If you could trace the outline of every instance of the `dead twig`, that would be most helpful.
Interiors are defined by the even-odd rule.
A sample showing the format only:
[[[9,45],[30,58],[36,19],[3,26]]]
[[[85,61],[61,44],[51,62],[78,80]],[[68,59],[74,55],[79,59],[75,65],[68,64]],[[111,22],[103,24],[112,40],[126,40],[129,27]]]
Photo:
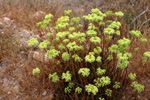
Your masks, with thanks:
[[[133,20],[129,25],[129,26],[135,22],[139,17],[149,10],[148,6],[147,9],[144,11]]]
[[[139,28],[140,28],[145,24],[150,21],[150,18],[143,23],[143,24],[138,27]]]

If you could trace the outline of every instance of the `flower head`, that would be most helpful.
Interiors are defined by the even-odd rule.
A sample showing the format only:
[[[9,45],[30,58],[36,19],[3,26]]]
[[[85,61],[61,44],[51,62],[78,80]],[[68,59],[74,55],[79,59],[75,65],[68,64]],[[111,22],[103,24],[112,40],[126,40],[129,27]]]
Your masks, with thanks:
[[[102,75],[106,73],[106,69],[97,68],[97,72],[96,70],[97,75]]]
[[[120,88],[120,82],[117,82],[116,80],[115,85],[113,85],[113,88],[117,89]]]
[[[131,32],[130,30],[130,34],[135,37],[139,37],[142,36],[141,32],[137,30],[136,31],[132,30]]]
[[[50,43],[48,40],[45,40],[39,44],[39,48],[42,49],[48,48],[46,47],[51,44]]]
[[[101,39],[99,37],[95,36],[96,37],[91,37],[90,40],[92,42],[96,44],[96,43],[100,43],[101,41]]]
[[[125,16],[124,15],[120,10],[119,12],[115,12],[115,15],[119,17]]]
[[[28,41],[28,45],[31,46],[36,44],[39,43],[37,39],[38,38],[33,38],[29,40]]]
[[[104,33],[110,35],[110,34],[114,34],[115,32],[115,30],[111,28],[105,28],[104,31]]]
[[[140,39],[141,44],[142,43],[147,42],[147,39],[143,37],[141,38]]]
[[[51,49],[47,51],[46,55],[51,59],[54,57],[54,58],[59,55],[60,51],[58,51],[54,49]]]
[[[71,78],[72,76],[68,70],[67,72],[62,74],[62,79],[65,79],[65,81],[71,81]]]
[[[65,51],[62,55],[62,59],[65,61],[69,61],[70,57],[70,55],[66,52]]]
[[[59,81],[59,78],[56,71],[55,73],[51,74],[49,74],[49,79],[53,78],[52,79],[52,82],[56,82]]]
[[[90,62],[90,63],[95,61],[95,56],[93,55],[86,55],[85,60],[86,62]]]
[[[53,36],[52,35],[52,33],[48,32],[47,35],[49,37]]]
[[[112,93],[112,90],[108,89],[106,89],[105,93],[106,95],[111,97]]]
[[[33,73],[32,71],[33,75],[37,73],[40,73],[40,69],[38,68],[33,69]]]
[[[80,71],[79,69],[78,74],[82,74],[83,77],[86,77],[84,76],[88,77],[90,73],[90,69],[88,68],[80,68]]]
[[[139,93],[143,91],[144,89],[144,85],[139,84],[139,83],[135,81],[133,82],[132,82],[131,86],[134,87],[134,91],[137,91]]]
[[[64,11],[65,15],[70,15],[72,12],[72,10],[66,10]]]
[[[62,43],[61,43],[62,44],[58,45],[58,47],[61,51],[66,48],[65,47]]]
[[[88,36],[96,36],[97,34],[97,32],[93,30],[88,30],[87,33]]]
[[[135,80],[136,76],[135,72],[134,74],[130,73],[128,76],[131,80]]]
[[[95,96],[98,92],[98,88],[95,86],[91,84],[89,84],[85,86],[86,90],[88,93],[88,94],[93,93]]]
[[[82,88],[78,87],[74,90],[79,94],[82,92]]]
[[[101,57],[99,55],[96,59],[97,62],[101,62]]]
[[[150,58],[150,52],[145,52],[144,55],[146,58]]]

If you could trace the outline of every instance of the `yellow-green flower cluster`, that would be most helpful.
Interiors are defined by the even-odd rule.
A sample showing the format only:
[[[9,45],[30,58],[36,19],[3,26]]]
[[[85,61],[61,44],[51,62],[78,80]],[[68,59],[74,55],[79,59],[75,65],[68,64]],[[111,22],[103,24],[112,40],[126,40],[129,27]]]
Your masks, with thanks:
[[[48,32],[47,35],[49,37],[53,36],[52,35],[52,33]]]
[[[117,89],[120,88],[120,82],[115,82],[115,85],[113,85],[113,88]]]
[[[118,30],[114,33],[118,36],[120,36],[120,31]]]
[[[96,36],[97,34],[97,32],[93,30],[88,30],[87,33],[88,36]]]
[[[92,93],[95,95],[98,93],[98,88],[95,86],[91,84],[89,84],[85,86],[85,89],[88,93],[89,96],[91,92]]]
[[[63,16],[59,18],[58,19],[56,23],[56,24],[68,22],[69,21],[69,17],[67,16]]]
[[[96,70],[97,75],[102,75],[106,73],[106,69],[97,68],[97,72]]]
[[[118,49],[118,45],[114,45],[116,44],[112,45],[112,46],[108,48],[110,52],[112,52],[116,53]]]
[[[45,29],[49,23],[49,22],[53,21],[50,19],[54,17],[53,16],[52,14],[47,14],[49,15],[46,15],[44,20],[41,22],[36,23],[37,28],[38,27],[42,27],[40,28]]]
[[[82,46],[78,46],[75,41],[73,42],[71,42],[67,44],[67,48],[71,51],[76,50],[83,50],[83,47]]]
[[[56,38],[51,41],[54,43],[55,43],[59,41],[61,39],[58,38]]]
[[[55,73],[51,74],[49,74],[49,79],[53,78],[52,79],[52,83],[53,82],[55,83],[59,81],[59,78],[56,71]]]
[[[100,16],[107,16],[101,12],[98,8],[93,9],[91,11],[92,13],[97,15]]]
[[[142,63],[147,63],[148,59],[149,57],[150,59],[150,52],[144,52],[144,57],[142,57],[143,61],[142,59]]]
[[[33,38],[29,40],[28,41],[28,46],[31,46],[39,43],[37,39],[38,38]]]
[[[131,53],[127,53],[121,54],[123,53],[118,53],[117,57],[119,61],[124,60],[128,60],[126,59],[131,58],[132,54]]]
[[[69,36],[69,39],[76,39],[80,36],[75,32],[71,33],[73,34],[69,34],[68,38]]]
[[[78,32],[77,35],[79,35],[77,36],[81,38],[86,36],[85,33]]]
[[[65,39],[64,38],[63,43],[68,43],[69,41],[69,39]]]
[[[96,26],[92,23],[91,22],[88,26],[88,30],[98,30],[98,27],[94,27]]]
[[[140,48],[135,48],[134,50],[136,53],[139,49]]]
[[[76,29],[74,27],[70,27],[69,30],[71,32],[72,32]]]
[[[106,95],[111,97],[112,93],[112,90],[108,89],[106,89],[105,93]]]
[[[80,17],[73,17],[71,20],[72,22],[77,23],[81,20]]]
[[[83,26],[84,25],[80,24],[76,27],[79,29],[83,27]]]
[[[106,23],[110,24],[114,21],[111,20],[107,20]]]
[[[88,14],[87,16],[83,16],[84,19],[86,20],[93,21],[91,22],[95,21],[96,22],[104,20],[103,19],[106,15],[102,13],[99,9],[95,8],[97,9],[92,9],[92,14]]]
[[[64,89],[65,93],[70,93],[71,92],[71,88],[69,87],[67,87]]]
[[[114,15],[113,11],[106,11],[105,14],[107,17],[111,16],[115,16]]]
[[[119,43],[118,48],[120,52],[123,52],[128,49],[131,42],[132,41],[126,38],[124,38],[119,40],[118,41],[118,45]]]
[[[94,80],[96,86],[99,87],[104,87],[105,85],[109,85],[111,82],[109,77],[108,76],[104,77],[103,75],[103,77],[95,79]]]
[[[111,28],[105,28],[104,31],[104,33],[110,35],[115,33],[115,30]]]
[[[91,63],[91,62],[95,62],[95,56],[93,55],[89,55],[91,54],[85,56],[85,61]]]
[[[139,93],[143,91],[144,89],[144,85],[139,84],[139,83],[135,81],[133,82],[132,82],[131,86],[134,87],[134,91],[137,91]]]
[[[83,61],[81,60],[83,59],[76,54],[75,54],[71,57],[74,58],[76,62],[78,61],[79,62]]]
[[[107,27],[110,28],[114,28],[119,29],[121,25],[121,23],[117,21],[118,22],[114,21]]]
[[[125,16],[124,15],[124,13],[120,11],[119,12],[115,12],[115,15],[119,17]]]
[[[105,22],[99,22],[99,26],[104,26],[105,24]]]
[[[101,62],[101,57],[99,55],[96,59],[97,62]]]
[[[35,70],[34,68],[32,72],[33,74],[33,75],[37,73],[40,73],[40,69],[39,68],[35,68]]]
[[[87,40],[83,37],[79,38],[80,45],[81,44]]]
[[[103,51],[102,50],[101,47],[97,46],[98,47],[94,48],[94,53],[99,54]]]
[[[62,38],[69,35],[70,33],[67,31],[63,32],[58,32],[56,36],[58,38]]]
[[[54,58],[59,55],[60,51],[58,51],[54,49],[49,49],[51,50],[48,50],[46,54],[50,59]]]
[[[105,100],[105,99],[100,97],[99,100]]]
[[[88,68],[80,68],[80,71],[79,69],[78,74],[81,74],[84,78],[85,76],[88,77],[90,73],[90,69]]]
[[[123,69],[127,67],[129,63],[127,60],[123,60],[125,61],[121,61],[118,65],[118,68]]]
[[[53,18],[53,15],[51,14],[47,14],[45,17],[46,20]]]
[[[63,16],[59,18],[58,19],[56,23],[56,26],[52,28],[57,29],[63,29],[67,27],[68,25],[69,27],[68,20],[69,22],[69,17],[67,16]]]
[[[112,59],[113,61],[113,56],[111,55],[110,54],[107,58],[107,60],[111,61]]]
[[[111,40],[113,37],[108,35],[105,39],[107,41]]]
[[[58,45],[58,47],[61,51],[65,49],[65,46],[61,43],[62,44]]]
[[[65,51],[62,55],[62,59],[65,61],[69,61],[70,57],[70,55],[66,52]]]
[[[70,71],[66,71],[68,72],[62,74],[62,79],[65,79],[65,81],[71,81],[72,74],[71,76]]]
[[[150,52],[145,52],[144,55],[145,57],[150,58]]]
[[[51,44],[50,43],[48,40],[45,40],[39,44],[39,48],[42,49],[48,48],[46,47]]]
[[[72,10],[66,10],[64,11],[65,15],[70,15],[72,12]]]
[[[131,32],[130,30],[130,34],[135,37],[139,37],[142,36],[141,32],[137,30],[136,31],[132,30]]]
[[[140,39],[141,44],[142,43],[147,42],[147,39],[143,37],[141,38]]]
[[[78,87],[75,89],[76,93],[80,94],[82,92],[82,88]]]
[[[94,38],[94,36],[90,38],[90,41],[96,44],[96,43],[100,43],[101,41],[101,39],[99,37],[95,36]]]
[[[131,80],[135,80],[136,76],[135,72],[134,74],[132,73],[131,72],[128,76]]]

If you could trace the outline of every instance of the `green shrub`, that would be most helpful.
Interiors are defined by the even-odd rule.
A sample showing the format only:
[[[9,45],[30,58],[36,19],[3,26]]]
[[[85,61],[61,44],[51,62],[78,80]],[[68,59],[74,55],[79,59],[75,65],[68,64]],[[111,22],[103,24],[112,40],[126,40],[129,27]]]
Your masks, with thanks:
[[[53,59],[56,63],[54,66],[58,69],[53,72],[49,74],[49,78],[58,85],[59,89],[64,91],[62,93],[68,95],[63,97],[77,100],[117,100],[123,97],[124,98],[127,91],[125,89],[130,83],[133,88],[133,90],[137,92],[141,92],[144,90],[144,86],[135,81],[133,82],[131,81],[136,79],[136,74],[127,73],[128,65],[133,62],[129,62],[130,59],[133,59],[131,51],[137,48],[130,49],[135,39],[138,41],[147,41],[139,39],[142,35],[140,31],[136,30],[132,30],[125,34],[130,34],[133,38],[123,37],[121,24],[119,21],[124,14],[121,11],[113,13],[112,11],[108,11],[103,14],[99,9],[95,8],[97,9],[92,9],[92,13],[82,17],[90,24],[86,30],[83,25],[79,24],[81,18],[77,17],[70,17],[71,10],[65,11],[65,16],[59,17],[54,26],[51,22],[53,15],[49,14],[45,16],[47,17],[41,22],[37,23],[37,26],[44,29],[48,26],[53,26],[53,32],[48,32],[47,34],[49,42],[42,42],[39,44],[43,43],[43,47],[39,46],[42,50],[44,47],[44,51],[46,51],[46,55],[51,59]],[[142,63],[145,64],[150,57],[150,53],[145,51]],[[35,44],[34,40],[33,43],[28,44]],[[35,73],[39,73],[41,71],[37,70],[39,71]]]

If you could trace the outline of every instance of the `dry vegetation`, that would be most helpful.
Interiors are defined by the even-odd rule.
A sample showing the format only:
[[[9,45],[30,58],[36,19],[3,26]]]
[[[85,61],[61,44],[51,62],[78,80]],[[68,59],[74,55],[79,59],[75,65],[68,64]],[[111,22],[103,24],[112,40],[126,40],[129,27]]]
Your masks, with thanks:
[[[137,53],[133,52],[133,55],[138,55],[138,58],[134,61],[133,65],[130,65],[130,72],[134,72],[137,74],[138,80],[142,82],[140,83],[145,85],[145,91],[138,96],[137,100],[150,100],[150,86],[148,80],[150,83],[150,62],[145,66],[140,65],[141,60],[143,52],[150,50],[150,20],[150,4],[150,0],[107,0],[103,1],[98,4],[94,3],[98,0],[62,0],[60,3],[60,0],[4,0],[0,0],[0,18],[8,17],[16,23],[17,27],[13,29],[13,24],[7,27],[0,26],[0,68],[1,66],[0,73],[0,99],[3,100],[49,100],[53,97],[54,99],[62,95],[57,90],[57,86],[52,83],[48,78],[49,73],[53,72],[53,62],[45,63],[36,61],[28,57],[28,54],[31,49],[37,49],[35,48],[30,48],[24,47],[19,45],[19,40],[14,37],[16,30],[26,29],[29,30],[34,30],[35,34],[40,35],[41,38],[43,38],[41,34],[42,30],[36,27],[36,23],[43,20],[45,14],[51,13],[55,16],[54,23],[58,17],[60,17],[65,9],[70,9],[74,12],[70,16],[81,16],[85,14],[89,13],[91,8],[98,8],[104,11],[110,10],[115,11],[121,10],[125,15],[121,22],[124,28],[125,29],[121,31],[125,34],[131,29],[139,29],[144,35],[148,40],[148,42],[144,44],[137,43],[136,41],[131,45],[137,46],[141,49]],[[10,81],[13,77],[14,83],[16,80],[20,88],[16,91],[12,91],[10,86],[9,89],[4,89],[4,81],[3,81],[6,76]],[[40,74],[36,76],[32,76],[32,69],[36,67],[42,70]],[[133,24],[130,24],[137,16],[147,9],[148,6],[149,8],[147,11],[133,22]],[[32,15],[39,11],[45,12],[37,17]],[[129,93],[129,100],[136,100],[130,93],[130,89],[128,89]],[[87,23],[84,21],[84,27],[87,28]],[[6,34],[2,34],[2,30],[4,33]],[[11,94],[7,94],[9,93],[11,90]],[[90,3],[91,5],[87,4]]]

